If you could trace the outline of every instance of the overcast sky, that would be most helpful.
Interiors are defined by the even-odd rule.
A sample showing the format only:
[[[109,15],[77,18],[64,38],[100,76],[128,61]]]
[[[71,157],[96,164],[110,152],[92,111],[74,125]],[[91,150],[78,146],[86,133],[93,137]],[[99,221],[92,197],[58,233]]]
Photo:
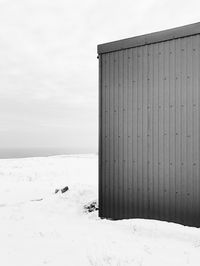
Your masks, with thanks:
[[[97,151],[97,135],[98,117],[97,113],[98,93],[98,61],[96,57],[96,48],[97,44],[183,25],[200,21],[200,2],[192,0],[188,1],[174,0],[142,0],[138,1],[130,0],[98,0],[87,0],[81,1],[69,0],[0,0],[0,148],[27,147],[62,147],[83,151]]]

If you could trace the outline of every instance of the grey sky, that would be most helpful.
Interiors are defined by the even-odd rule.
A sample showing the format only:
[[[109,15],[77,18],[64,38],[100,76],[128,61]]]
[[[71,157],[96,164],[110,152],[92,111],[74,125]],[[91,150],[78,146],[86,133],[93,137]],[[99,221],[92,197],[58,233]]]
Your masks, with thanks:
[[[64,147],[83,151],[86,147],[92,151],[97,151],[97,130],[98,120],[97,111],[98,89],[98,61],[96,57],[96,44],[111,41],[200,21],[199,9],[200,1],[152,0],[141,1],[127,0],[114,1],[104,0],[87,0],[81,1],[69,0],[0,0],[0,148],[13,147]]]

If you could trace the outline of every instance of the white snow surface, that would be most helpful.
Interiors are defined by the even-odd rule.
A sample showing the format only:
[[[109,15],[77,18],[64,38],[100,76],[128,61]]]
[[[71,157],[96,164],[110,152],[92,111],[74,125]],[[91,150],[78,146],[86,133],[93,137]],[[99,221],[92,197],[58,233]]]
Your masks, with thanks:
[[[154,266],[179,266],[190,265],[195,266],[200,265],[200,229],[180,225],[172,223],[151,220],[135,219],[114,221],[98,218],[98,212],[86,213],[83,207],[87,203],[97,199],[97,155],[65,155],[59,156],[17,159],[0,159],[0,266],[38,266],[42,265],[59,266],[82,266],[87,265],[102,266],[106,265],[121,266],[125,265]],[[65,193],[54,193],[55,189],[62,188],[67,185],[70,189]]]

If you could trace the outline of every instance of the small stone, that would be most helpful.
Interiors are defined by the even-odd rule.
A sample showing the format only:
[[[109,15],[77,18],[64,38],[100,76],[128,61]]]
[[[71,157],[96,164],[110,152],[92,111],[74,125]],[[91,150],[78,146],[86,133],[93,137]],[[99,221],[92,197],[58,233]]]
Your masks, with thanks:
[[[55,189],[55,194],[59,192],[59,189]]]
[[[67,186],[61,189],[62,194],[63,193],[64,193],[69,190],[68,186]]]

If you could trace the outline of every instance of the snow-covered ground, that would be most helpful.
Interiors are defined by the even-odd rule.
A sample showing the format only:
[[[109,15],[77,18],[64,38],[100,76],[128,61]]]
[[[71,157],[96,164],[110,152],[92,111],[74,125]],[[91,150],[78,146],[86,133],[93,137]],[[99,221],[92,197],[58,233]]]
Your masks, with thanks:
[[[0,160],[0,266],[34,266],[47,265],[56,266],[60,265],[73,266],[82,266],[87,265],[102,266],[106,265],[121,266],[125,265],[154,266],[179,266],[190,265],[195,266],[200,265],[200,229],[188,227],[176,224],[149,220],[135,219],[119,221],[102,220],[98,218],[97,211],[90,213],[85,212],[83,206],[89,202],[97,199],[97,155],[80,155],[66,156],[62,155],[42,158],[10,159]],[[65,193],[54,193],[57,188],[62,188],[67,185],[70,189]]]

